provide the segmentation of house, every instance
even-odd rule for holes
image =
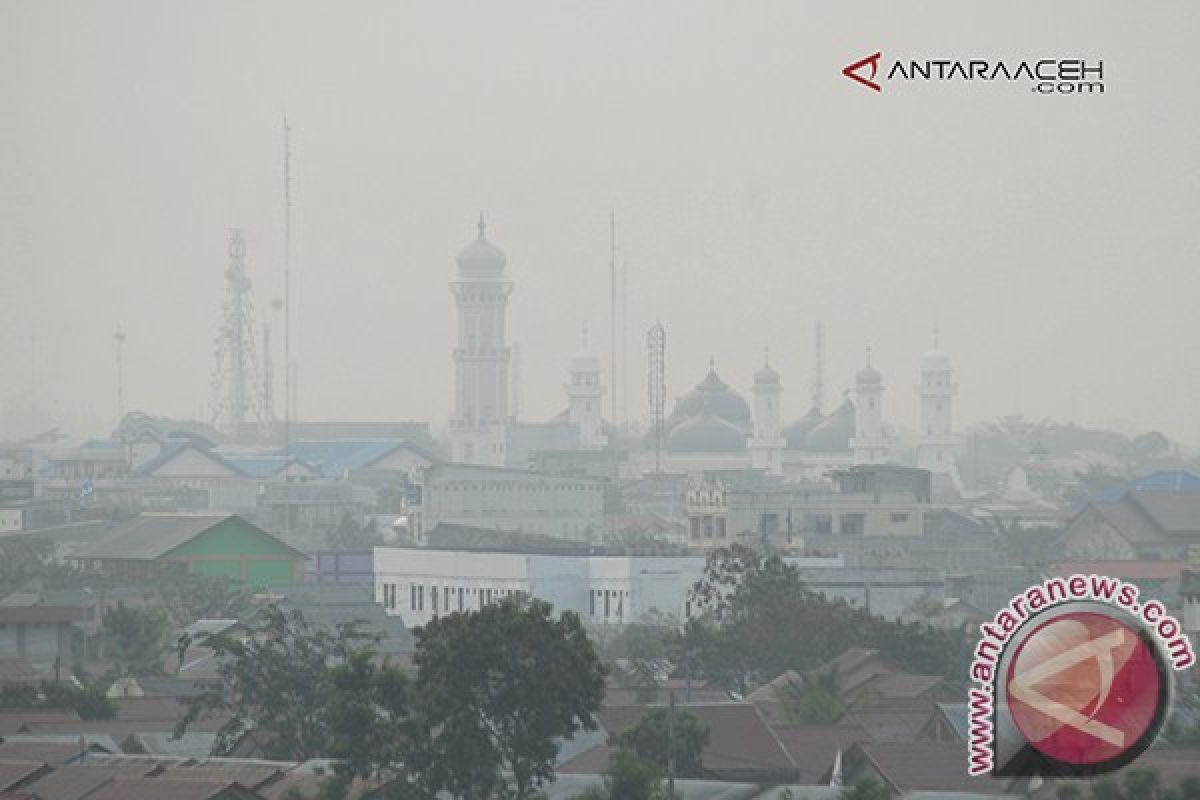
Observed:
[[[58,666],[65,671],[85,654],[76,650],[77,639],[83,641],[86,629],[93,627],[98,618],[97,604],[89,591],[58,591],[54,592],[15,592],[0,600],[0,657],[24,659],[34,668],[44,672]]]
[[[843,756],[843,780],[847,786],[869,778],[875,779],[894,794],[918,791],[969,793],[986,797],[1020,796],[1012,782],[987,776],[970,776],[967,771],[967,746],[959,742],[908,742],[890,743],[862,743],[853,745]]]
[[[256,587],[272,583],[290,584],[301,581],[307,556],[237,515],[177,514],[143,514],[118,525],[101,539],[67,557],[85,569],[114,577],[136,580],[182,572],[208,576],[234,578]]]
[[[693,714],[710,731],[710,740],[700,756],[704,777],[724,781],[772,784],[798,781],[799,772],[796,765],[778,737],[751,703],[698,703],[679,707],[679,711]],[[646,710],[643,706],[604,707],[595,714],[599,725],[608,735],[608,742],[586,750],[560,767],[560,772],[567,774],[594,774],[603,772],[620,733],[638,722]]]
[[[1200,491],[1129,490],[1115,500],[1090,502],[1074,516],[1062,534],[1061,541],[1068,558],[1086,560],[1187,560],[1200,554]]]

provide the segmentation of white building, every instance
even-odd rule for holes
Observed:
[[[589,625],[628,625],[653,612],[684,620],[691,612],[687,598],[690,587],[701,578],[705,563],[704,557],[616,556],[583,556],[411,548],[378,547],[374,549],[375,596],[389,614],[401,616],[408,627],[421,626],[439,614],[475,609],[515,594],[526,594],[552,603],[556,612],[575,611]],[[812,571],[842,567],[841,557],[786,559],[795,566]]]
[[[443,463],[413,470],[413,481],[419,488],[420,498],[413,510],[415,533],[419,542],[424,533],[443,523],[544,535],[561,539],[579,541],[600,540],[604,527],[603,485],[599,481],[540,473],[522,469]]]
[[[506,305],[513,284],[504,279],[506,255],[486,239],[482,213],[478,225],[479,237],[457,256],[459,280],[449,285],[456,299],[458,318],[458,344],[454,351],[456,374],[455,413],[450,422],[452,460],[464,463],[497,466],[505,464],[506,426],[509,421],[509,373],[511,353],[506,341]]]

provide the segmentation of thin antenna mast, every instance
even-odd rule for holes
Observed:
[[[818,320],[815,325],[815,351],[814,374],[812,390],[812,406],[819,412],[823,410],[824,400],[825,342],[825,327],[823,322]]]
[[[611,362],[610,366],[611,378],[611,413],[613,425],[617,423],[618,394],[617,367],[617,280],[616,257],[616,233],[615,208],[610,213],[610,346]]]
[[[118,324],[118,326],[113,336],[116,346],[116,368],[117,372],[116,377],[118,420],[122,419],[124,415],[123,384],[123,348],[126,337]]]
[[[284,220],[283,276],[284,280],[283,304],[284,340],[284,373],[285,377],[283,431],[285,466],[290,460],[290,430],[293,407],[292,385],[293,381],[293,366],[290,354],[290,319],[291,315],[290,294],[291,199],[290,188],[291,184],[290,165],[291,154],[290,147],[290,128],[285,112],[282,117],[284,154],[283,162]],[[285,506],[283,517],[283,530],[286,534],[290,529],[290,510]]]
[[[621,327],[622,331],[621,363],[622,381],[622,399],[621,422],[628,425],[628,397],[629,385],[628,364],[629,360],[628,345],[628,259],[623,259],[622,266],[621,286],[622,294]]]
[[[290,161],[291,157],[290,144],[290,127],[285,113],[283,119],[284,155],[283,165],[284,197],[284,248],[283,252],[284,292],[283,302],[284,336],[285,396],[283,426],[285,459],[290,456],[290,428],[292,407],[292,364],[290,354],[290,262],[291,228]]]

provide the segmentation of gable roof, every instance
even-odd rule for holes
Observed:
[[[773,730],[799,769],[801,780],[819,783],[827,781],[838,752],[844,752],[855,744],[873,741],[866,728],[855,725],[775,725]]]
[[[718,703],[679,706],[679,712],[689,712],[710,729],[710,740],[702,755],[702,763],[705,770],[712,771],[773,770],[795,770],[795,764],[775,733],[766,723],[754,705],[749,703]],[[595,715],[606,730],[615,736],[638,721],[646,710],[643,706],[602,708]]]
[[[44,762],[20,760],[0,761],[0,792],[12,789],[32,779],[49,768]]]
[[[919,790],[933,790],[1002,794],[1006,783],[995,778],[970,776],[967,771],[967,746],[960,742],[908,742],[904,743],[868,743],[854,745],[843,763],[851,765],[854,773],[866,763],[871,765],[891,786],[900,791]]]
[[[67,558],[74,560],[101,559],[153,561],[163,557],[211,529],[230,520],[237,520],[262,537],[267,538],[300,557],[307,559],[306,555],[239,516],[230,514],[145,513],[119,524],[100,540],[89,544]]]
[[[436,457],[423,447],[405,439],[339,439],[335,440],[307,440],[291,441],[288,451],[292,456],[298,458],[320,470],[327,477],[335,477],[347,471],[352,472],[367,469],[397,450],[407,449],[421,456],[432,463],[437,461]]]
[[[183,452],[191,450],[224,467],[236,475],[243,477],[249,476],[219,454],[188,439],[172,439],[165,443],[157,455],[134,469],[132,474],[136,477],[144,477],[152,475]]]
[[[1144,511],[1161,530],[1169,534],[1200,532],[1200,492],[1173,492],[1133,491],[1126,495],[1127,501]]]

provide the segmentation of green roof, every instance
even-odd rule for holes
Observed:
[[[100,540],[93,542],[68,557],[73,560],[100,559],[153,561],[163,557],[223,523],[235,521],[263,537],[270,539],[281,548],[293,551],[300,557],[307,558],[304,554],[263,530],[236,515],[222,514],[195,514],[145,513],[119,524]]]

